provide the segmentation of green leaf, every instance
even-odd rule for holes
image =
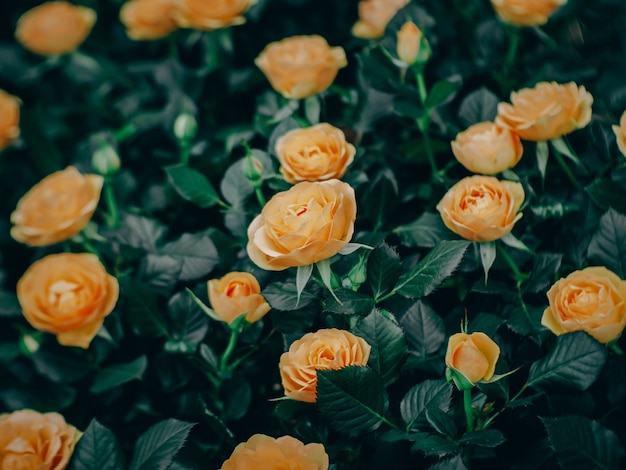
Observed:
[[[118,364],[101,369],[95,374],[93,383],[90,389],[91,392],[96,394],[113,388],[130,381],[142,378],[148,363],[147,357],[143,355],[130,362]]]
[[[541,318],[545,308],[541,307],[521,306],[514,308],[506,325],[511,329],[511,330],[520,335],[525,336],[538,333],[546,330],[541,324]]]
[[[368,295],[355,292],[349,289],[339,288],[334,290],[335,297],[331,296],[324,299],[322,303],[324,311],[342,314],[358,314],[365,315],[371,312],[375,305],[374,300]]]
[[[263,296],[273,309],[285,311],[291,311],[305,307],[319,300],[319,288],[314,284],[309,284],[309,290],[304,290],[301,294],[299,300],[296,285],[292,282],[276,282],[267,286],[262,292]]]
[[[439,408],[433,407],[427,407],[425,413],[427,421],[436,431],[445,436],[455,439],[458,431],[454,418]]]
[[[534,363],[531,367],[527,385],[544,390],[554,388],[571,388],[582,391],[586,389],[593,384],[603,368],[607,354],[605,346],[599,343],[585,332],[579,331],[558,336],[555,344],[546,357]]]
[[[435,311],[422,301],[418,301],[413,304],[399,320],[400,325],[404,328],[406,336],[412,351],[416,353],[420,358],[424,359],[429,355],[437,353],[445,341],[446,337],[444,324],[442,319]]]
[[[394,290],[406,297],[413,298],[418,298],[426,296],[432,292],[455,271],[461,262],[464,254],[471,242],[465,241],[441,241],[437,246],[430,251],[426,257],[422,260],[409,272],[402,275],[395,286]]]
[[[412,452],[419,451],[423,452],[427,456],[436,456],[440,457],[451,454],[455,454],[461,452],[461,448],[455,443],[444,437],[437,435],[427,435],[426,437],[416,440],[411,449]]]
[[[166,419],[152,426],[142,435],[139,438],[135,445],[134,455],[129,470],[166,470],[171,464],[176,454],[183,445],[194,423],[190,423],[173,419]]]
[[[189,352],[193,352],[198,344],[204,339],[209,328],[208,319],[193,297],[186,292],[179,292],[172,297],[168,304],[169,317],[171,322],[170,334],[172,339],[169,341],[179,341],[189,346]]]
[[[385,54],[381,47],[374,47],[357,54],[358,70],[360,78],[371,87],[380,91],[391,92],[395,91],[398,86],[399,70],[389,59]]]
[[[254,192],[254,188],[249,180],[244,175],[243,167],[244,159],[240,159],[229,167],[224,174],[224,175],[220,184],[220,189],[225,199],[233,206],[241,206],[244,200]]]
[[[617,274],[622,279],[626,278],[626,246],[623,242],[626,238],[626,217],[613,209],[609,209],[600,219],[597,230],[591,239],[588,247],[587,254],[590,261],[598,265],[603,266]]]
[[[559,253],[539,252],[535,257],[533,261],[533,266],[530,277],[523,285],[525,292],[536,293],[541,293],[545,291],[556,281],[555,276],[559,272],[561,264],[564,255]]]
[[[367,278],[370,289],[375,299],[377,299],[389,292],[397,280],[401,272],[401,260],[396,250],[385,243],[383,243],[373,250],[368,259],[367,264]]]
[[[180,274],[182,270],[183,260],[169,255],[157,255],[149,253],[143,258],[139,268],[139,278],[148,282],[155,287],[167,291],[171,290],[180,279]]]
[[[577,165],[582,165],[582,163],[578,157],[573,151],[569,145],[566,141],[564,137],[560,137],[551,140],[550,143],[553,147],[555,151],[568,158]]]
[[[395,176],[392,170],[388,168],[384,168],[376,173],[376,177],[371,181],[366,192],[364,193],[362,206],[367,217],[374,222],[376,226],[381,227],[386,216],[390,213],[391,205],[396,203],[398,192],[398,184]]]
[[[430,89],[424,106],[429,109],[432,109],[443,104],[451,99],[456,92],[461,87],[461,82],[458,80],[442,80],[435,83],[431,90]]]
[[[20,317],[22,314],[22,310],[15,293],[4,291],[0,291],[0,318],[3,317],[7,318],[10,317]]]
[[[458,117],[466,128],[476,123],[483,122],[493,121],[497,114],[497,106],[500,100],[496,95],[485,87],[482,87],[470,93],[462,100],[459,109]]]
[[[83,351],[70,348],[59,349],[46,347],[41,347],[30,357],[36,370],[43,376],[56,383],[67,383],[74,382],[82,378],[91,372],[95,365],[84,355]]]
[[[506,441],[506,439],[501,431],[494,429],[488,429],[484,430],[480,430],[466,433],[459,439],[459,443],[469,445],[475,445],[475,446],[492,448],[498,446]]]
[[[304,102],[304,106],[305,116],[308,121],[312,125],[319,123],[321,108],[321,104],[318,95],[313,95],[305,98]]]
[[[404,362],[408,353],[408,348],[406,339],[402,330],[398,324],[391,318],[382,314],[379,310],[373,309],[370,314],[360,320],[354,330],[354,334],[365,339],[371,347],[370,355],[367,366],[371,367],[379,373],[385,385],[388,385],[396,380],[400,369]]]
[[[183,281],[193,280],[209,274],[220,261],[218,252],[212,240],[206,234],[195,234],[185,233],[177,240],[166,244],[161,248],[160,253],[170,256],[182,262],[182,266],[179,277]]]
[[[420,119],[425,115],[426,111],[415,88],[411,88],[405,87],[393,96],[393,110],[397,115],[413,119]]]
[[[542,182],[545,181],[545,177],[548,160],[549,154],[549,149],[547,141],[540,141],[536,143],[536,150],[537,166],[539,170],[542,180]]]
[[[489,242],[480,242],[479,247],[481,262],[483,268],[484,274],[484,281],[486,285],[488,281],[488,273],[494,262],[496,257],[496,246],[494,241]]]
[[[156,253],[158,244],[168,231],[167,227],[156,220],[145,217],[132,214],[125,214],[123,218],[121,227],[112,236],[119,242],[126,245],[143,250],[149,253]]]
[[[144,283],[131,278],[125,278],[123,282],[123,298],[126,303],[126,317],[129,321],[135,333],[141,336],[152,337],[160,337],[167,334],[167,326],[163,311],[159,303],[159,294],[148,285]]]
[[[599,178],[584,188],[594,202],[603,209],[607,209],[611,207],[617,210],[622,210],[626,209],[626,199],[623,195],[624,187],[623,183],[618,183],[609,179]]]
[[[593,420],[578,416],[566,416],[554,418],[541,418],[546,429],[550,445],[554,451],[562,468],[569,470],[617,470],[623,468],[624,450],[616,433]]]
[[[316,266],[323,284],[330,293],[334,300],[341,306],[342,302],[337,296],[333,287],[332,282],[333,274],[330,263],[329,259],[325,259],[319,261],[315,263],[315,267]]]
[[[432,466],[427,469],[429,470],[467,470],[467,468],[463,462],[462,457],[458,455],[450,459],[443,460]]]
[[[444,225],[439,214],[424,212],[417,220],[409,224],[400,226],[393,230],[400,238],[403,244],[409,247],[418,247],[431,248],[437,245],[440,241],[450,239],[454,236],[449,229]]]
[[[500,239],[504,244],[510,247],[527,252],[527,253],[534,254],[534,252],[525,244],[511,233],[509,233],[500,238]]]
[[[349,435],[354,436],[377,429],[382,422],[388,407],[388,397],[380,377],[374,370],[367,367],[350,366],[337,370],[317,370],[317,404],[323,416],[339,431]]]
[[[296,287],[298,304],[303,291],[305,287],[309,280],[313,271],[314,265],[312,264],[302,266],[298,266],[296,274]]]
[[[410,430],[422,427],[426,425],[425,413],[427,408],[438,408],[445,412],[449,411],[451,403],[452,391],[452,386],[443,380],[425,380],[411,388],[402,399],[400,405],[400,410],[402,418],[406,425],[406,429]]]
[[[208,179],[201,173],[181,163],[176,165],[169,166],[164,168],[171,185],[182,198],[193,203],[202,208],[211,207],[220,201],[219,196]]]
[[[123,453],[115,436],[110,430],[100,424],[96,419],[92,420],[76,445],[67,470],[117,470],[125,468]]]

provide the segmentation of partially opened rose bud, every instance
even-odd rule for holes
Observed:
[[[455,383],[460,390],[471,388],[477,383],[481,381],[489,381],[494,376],[496,364],[498,360],[500,352],[499,346],[490,338],[485,333],[479,332],[475,332],[470,334],[464,333],[459,333],[452,335],[449,339],[445,360],[446,365],[451,372],[447,374]]]
[[[430,49],[422,32],[412,21],[406,21],[397,34],[397,54],[400,60],[408,66],[418,63],[425,63],[428,59],[430,55]]]
[[[95,150],[92,156],[92,165],[98,174],[105,176],[111,176],[118,172],[121,165],[120,158],[116,150],[110,144],[104,144]]]
[[[264,167],[262,162],[250,152],[244,159],[242,163],[242,170],[246,178],[251,182],[253,186],[257,186],[261,183],[264,171]]]
[[[176,119],[174,123],[174,134],[177,139],[182,142],[190,142],[196,137],[198,128],[196,119],[191,113],[187,112],[182,112]]]

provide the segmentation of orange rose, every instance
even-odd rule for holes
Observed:
[[[313,403],[317,401],[316,393],[317,387],[317,369],[340,369],[347,366],[365,366],[369,358],[371,347],[365,340],[345,330],[334,329],[322,329],[312,333],[307,333],[300,339],[293,342],[287,351],[280,356],[279,367],[282,383],[287,397],[300,401]]]
[[[76,428],[66,423],[65,419],[59,413],[40,413],[32,410],[24,409],[8,414],[0,414],[0,469],[7,470],[64,470],[68,464],[76,443],[82,435]]]
[[[440,213],[444,223],[448,228],[462,237],[469,240],[483,242],[496,240],[509,233],[515,224],[522,216],[518,211],[524,201],[525,195],[521,183],[506,181],[500,181],[494,177],[474,175],[463,179],[450,188],[438,204],[437,209]]]
[[[0,89],[0,150],[5,148],[14,140],[19,136],[20,131],[19,127],[20,101],[15,97]]]
[[[292,99],[300,99],[317,94],[325,90],[332,84],[339,70],[347,65],[346,53],[342,47],[330,47],[323,37],[316,35],[309,36],[295,36],[268,44],[255,60],[255,64],[261,69],[274,89],[285,97]]]
[[[258,266],[264,269],[278,271],[297,266],[305,266],[334,256],[349,242],[353,234],[356,215],[356,202],[353,188],[346,183],[334,179],[322,182],[301,182],[286,191],[275,194],[249,226],[247,250],[250,259]]]
[[[96,12],[92,9],[80,6],[76,6],[64,1],[53,1],[44,3],[25,12],[18,20],[15,34],[16,38],[26,49],[41,55],[58,55],[72,52],[80,46],[89,34],[96,20]]]
[[[276,143],[276,151],[281,165],[280,170],[286,181],[292,184],[302,181],[319,181],[343,177],[349,164],[353,161],[356,150],[354,146],[346,141],[343,131],[327,123],[321,123],[311,127],[291,130],[279,138]]]
[[[245,19],[243,15],[250,7],[256,3],[256,0],[173,0],[175,8],[173,14],[174,19],[180,27],[208,30],[214,30],[245,23]]]
[[[211,306],[217,315],[225,322],[230,323],[242,314],[246,313],[246,321],[252,323],[261,319],[271,308],[260,293],[261,291],[260,286],[257,280],[252,274],[244,272],[230,272],[220,279],[213,279],[208,282],[208,295]]]
[[[548,17],[554,13],[558,8],[567,3],[567,0],[490,0],[498,16],[504,21],[512,25],[519,26],[538,26],[547,23]]]
[[[476,332],[471,334],[463,333],[459,333],[452,335],[449,339],[445,360],[446,366],[461,374],[472,386],[478,382],[483,381],[489,381],[494,375],[496,364],[498,360],[500,352],[499,346],[490,338],[485,334],[481,332]],[[461,388],[471,388],[469,386]]]
[[[96,255],[85,253],[62,253],[49,255],[33,263],[22,276],[17,284],[17,296],[26,320],[36,329],[55,334],[59,343],[63,345],[87,348],[104,322],[104,318],[114,309],[119,293],[118,279],[108,274]]]
[[[471,126],[463,132],[459,133],[451,144],[452,150],[455,157],[465,168],[474,173],[492,175],[513,167],[519,162],[523,153],[523,147],[518,135],[508,129],[491,122],[481,122]]]
[[[591,121],[593,97],[586,91],[584,86],[579,87],[573,82],[563,84],[540,82],[533,88],[525,88],[511,94],[511,103],[499,103],[496,124],[510,129],[523,139],[533,141],[543,141],[557,138],[586,126]]]
[[[64,170],[56,172],[46,177],[28,191],[18,202],[16,209],[11,215],[11,221],[14,225],[11,230],[11,235],[16,241],[33,246],[46,246],[68,239],[82,230],[90,220],[98,204],[104,179],[98,175],[83,175],[71,166]]]
[[[409,3],[410,0],[361,0],[358,5],[359,20],[352,26],[352,34],[357,37],[367,39],[372,39],[379,38],[383,36],[388,23],[399,10]]]
[[[614,273],[604,267],[588,267],[582,270],[576,271],[556,282],[547,293],[549,305],[545,310],[542,317],[541,323],[557,335],[580,330],[584,331],[602,343],[607,343],[620,336],[626,325],[626,281],[622,280]]]
[[[283,436],[275,439],[263,434],[254,434],[247,442],[238,444],[229,458],[222,465],[221,470],[262,470],[284,468],[294,470],[327,470],[329,466],[329,458],[322,444],[312,443],[306,445],[297,439],[290,436]]]
[[[168,36],[173,30],[177,29],[177,25],[172,16],[174,7],[173,0],[130,0],[123,5],[120,11],[120,19],[127,29],[127,34],[131,39],[138,40],[150,40],[159,39]]]
[[[620,125],[613,125],[612,129],[615,135],[617,144],[619,149],[624,156],[626,156],[626,110],[622,115],[620,121]]]

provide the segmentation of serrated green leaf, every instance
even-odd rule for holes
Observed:
[[[538,293],[546,291],[556,280],[554,274],[559,272],[563,256],[564,255],[559,253],[539,252],[535,257],[533,261],[533,266],[530,277],[523,285],[525,292]]]
[[[436,435],[428,435],[421,439],[417,439],[411,448],[411,452],[421,451],[427,456],[436,456],[440,457],[451,454],[455,454],[461,452],[461,448],[455,443],[446,438]]]
[[[496,95],[485,87],[481,87],[467,95],[460,104],[458,116],[466,128],[476,123],[493,121],[497,114],[497,106],[501,99]]]
[[[541,325],[541,320],[542,314],[545,309],[542,307],[520,306],[515,308],[514,308],[508,321],[507,325],[511,330],[520,335],[525,336],[532,334],[536,334],[545,328]]]
[[[407,430],[423,427],[427,422],[425,416],[426,408],[438,408],[445,412],[449,411],[451,403],[452,391],[452,386],[443,380],[425,380],[411,388],[402,399],[400,405],[400,410],[402,418],[406,425]]]
[[[617,274],[622,279],[626,278],[626,247],[623,242],[626,238],[626,217],[613,209],[609,209],[600,219],[597,230],[591,239],[588,248],[587,255],[590,260],[598,265],[603,266]]]
[[[170,329],[170,333],[172,340],[182,341],[189,345],[194,349],[204,338],[209,328],[208,319],[193,297],[186,292],[179,292],[172,297],[168,304],[169,317],[171,325]]]
[[[372,368],[356,366],[350,366],[337,370],[317,370],[317,404],[322,414],[338,431],[353,436],[372,431],[378,428],[382,422],[388,407],[388,397],[380,377]]]
[[[558,336],[553,348],[546,357],[534,363],[530,369],[527,385],[544,390],[554,388],[572,388],[580,391],[585,390],[594,383],[603,368],[607,354],[605,346],[599,343],[585,332],[579,331]]]
[[[428,93],[424,106],[429,109],[432,109],[443,104],[451,99],[456,91],[460,88],[461,82],[457,80],[442,80],[435,83],[431,90]]]
[[[467,468],[463,462],[463,460],[461,456],[458,455],[450,459],[443,460],[436,464],[435,464],[428,468],[428,470],[467,470]]]
[[[141,379],[147,367],[148,361],[146,356],[143,355],[129,362],[114,365],[101,369],[95,374],[93,383],[90,389],[91,393],[100,393],[104,391],[109,390],[132,380]]]
[[[141,336],[152,337],[160,337],[167,334],[167,326],[163,311],[159,303],[159,294],[148,285],[142,282],[127,277],[123,282],[123,297],[126,303],[126,315],[135,333]]]
[[[302,308],[308,306],[318,300],[319,289],[314,283],[310,283],[307,290],[303,290],[298,302],[298,295],[296,286],[294,282],[278,282],[268,285],[261,293],[273,309],[285,311],[290,311]]]
[[[400,238],[403,244],[409,247],[418,247],[431,248],[437,245],[440,241],[450,239],[454,236],[443,223],[439,214],[425,212],[415,221],[409,224],[400,226],[393,230]]]
[[[371,87],[378,90],[388,92],[395,91],[398,85],[399,70],[389,59],[383,52],[380,47],[375,47],[357,54],[357,59],[359,67],[359,74],[362,80]]]
[[[484,430],[480,430],[466,433],[459,439],[459,443],[464,444],[491,448],[496,447],[505,442],[506,439],[500,430],[493,429],[488,429]]]
[[[182,198],[193,203],[202,208],[211,207],[219,202],[219,196],[208,179],[201,173],[196,170],[191,168],[184,164],[178,164],[163,168],[171,185]]]
[[[617,210],[622,210],[626,209],[626,198],[624,198],[624,185],[609,179],[603,178],[598,178],[589,185],[585,187],[585,190],[596,204],[604,209],[613,208]]]
[[[414,298],[418,298],[426,296],[432,292],[445,280],[454,272],[461,262],[465,252],[470,243],[467,241],[441,241],[437,246],[430,251],[426,257],[422,260],[409,272],[402,275],[393,289],[405,297]]]
[[[152,426],[142,435],[139,438],[135,445],[133,459],[128,470],[166,470],[171,464],[176,454],[183,445],[191,429],[196,424],[172,419],[166,419]]]
[[[390,212],[390,206],[395,203],[398,193],[398,185],[395,174],[389,168],[385,168],[376,172],[376,177],[369,183],[368,190],[364,193],[363,202],[364,212],[370,220],[374,222],[376,226],[381,227],[386,217]]]
[[[445,330],[445,326],[441,317],[435,311],[422,301],[417,301],[410,307],[400,319],[399,322],[405,331],[406,336],[412,351],[416,353],[420,358],[424,359],[429,355],[437,353],[445,341],[446,337]]]
[[[445,436],[455,439],[458,431],[454,418],[440,409],[435,407],[427,407],[426,410],[425,415],[428,422],[436,431]]]
[[[391,247],[385,243],[383,243],[373,250],[368,259],[367,264],[367,278],[370,289],[375,299],[377,299],[389,292],[397,280],[401,272],[401,262],[398,253]]]
[[[182,265],[179,276],[180,280],[185,281],[196,279],[209,274],[220,261],[219,255],[216,247],[212,240],[205,234],[195,234],[185,233],[178,239],[172,242],[165,244],[160,250],[161,254],[172,256],[174,258],[181,261]]]
[[[249,180],[245,176],[243,170],[243,164],[244,160],[240,159],[229,167],[224,174],[224,175],[220,184],[220,189],[225,199],[232,205],[236,207],[242,206],[243,201],[254,192],[254,188]]]
[[[125,467],[123,454],[115,436],[110,430],[103,426],[94,418],[88,426],[78,442],[73,452],[68,468],[68,470],[118,470]]]
[[[367,314],[373,309],[375,304],[373,299],[368,295],[355,292],[349,289],[339,288],[334,290],[335,297],[328,297],[324,299],[322,303],[324,311],[342,314]]]
[[[157,246],[161,240],[167,233],[167,227],[156,220],[145,217],[132,214],[125,214],[121,227],[112,234],[114,239],[123,244],[152,253],[157,253]]]
[[[171,290],[179,280],[183,264],[183,260],[174,257],[169,255],[159,255],[148,253],[142,260],[139,267],[139,278],[149,283],[156,288],[162,289],[166,291]]]

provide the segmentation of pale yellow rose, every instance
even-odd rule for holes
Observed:
[[[519,162],[523,153],[523,147],[519,136],[513,132],[492,122],[480,122],[459,133],[451,144],[452,150],[455,157],[465,168],[474,173],[492,175],[513,167]]]
[[[475,332],[470,334],[464,333],[459,333],[452,335],[449,339],[445,359],[446,366],[460,372],[471,384],[475,384],[481,381],[489,381],[493,376],[495,372],[495,368],[500,354],[500,348],[494,341],[485,334],[481,332]]]
[[[475,175],[460,180],[448,191],[436,206],[444,223],[448,228],[467,240],[483,242],[496,240],[510,233],[515,223],[523,216],[518,211],[524,201],[525,195],[522,185],[516,182],[506,181],[500,181],[494,177]]]
[[[621,117],[620,121],[620,125],[613,125],[612,129],[615,135],[617,144],[620,151],[626,157],[626,112],[625,110]]]
[[[56,172],[46,177],[34,186],[18,201],[16,209],[11,215],[11,221],[14,225],[11,230],[11,236],[17,241],[32,246],[46,246],[68,239],[82,230],[87,224],[95,211],[98,204],[104,180],[102,176],[90,174],[84,175],[79,172],[75,168],[70,166],[64,170]]]
[[[208,282],[208,295],[211,306],[217,315],[225,322],[230,323],[242,314],[246,314],[246,321],[252,323],[261,319],[271,308],[260,293],[261,289],[257,280],[252,274],[245,272],[231,272],[219,279],[213,279]]]
[[[279,41],[268,44],[256,59],[255,63],[265,75],[273,88],[284,97],[292,99],[300,99],[317,94],[325,90],[332,84],[339,70],[347,65],[346,53],[342,47],[331,47],[323,37],[316,35],[308,36],[292,36]]]
[[[410,21],[406,21],[397,34],[397,54],[399,59],[407,65],[413,65],[417,59],[422,41],[423,34],[416,24]]]
[[[16,39],[28,50],[41,55],[58,55],[72,52],[82,44],[89,34],[96,20],[96,12],[92,9],[80,6],[76,6],[64,1],[53,1],[44,3],[33,8],[22,14],[18,20],[15,35]]]
[[[549,305],[545,310],[542,317],[541,323],[557,335],[580,330],[584,331],[602,343],[607,343],[620,336],[626,325],[626,281],[622,280],[614,273],[604,267],[588,267],[582,270],[576,271],[556,282],[547,293]]]
[[[174,19],[179,27],[207,30],[214,30],[236,25],[244,24],[245,20],[244,14],[258,0],[172,0],[175,7],[173,14]]]
[[[302,182],[295,185],[289,190],[275,194],[249,226],[247,250],[250,259],[262,269],[278,271],[292,267],[309,265],[330,258],[339,252],[352,238],[356,216],[356,202],[354,190],[346,183],[334,179],[321,182]]]
[[[312,403],[317,402],[317,370],[326,369],[340,369],[347,366],[365,366],[370,356],[371,346],[363,339],[347,331],[332,328],[319,330],[313,333],[307,333],[300,339],[293,342],[287,351],[280,356],[279,367],[282,384],[287,397],[300,401]]]
[[[352,34],[357,37],[367,39],[372,39],[379,38],[383,36],[388,23],[399,10],[408,4],[410,0],[361,0],[358,5],[358,10],[359,20],[352,26]]]
[[[63,345],[87,348],[104,322],[105,318],[115,307],[119,294],[119,286],[116,278],[108,274],[96,255],[87,253],[60,253],[46,256],[32,264],[25,272],[19,280],[16,287],[18,300],[25,318],[35,329],[55,334],[59,343]]]
[[[287,182],[294,184],[301,181],[320,181],[343,177],[349,164],[353,161],[356,150],[354,146],[346,141],[345,134],[339,129],[327,123],[321,123],[310,127],[299,129],[293,129],[277,139],[275,150],[281,165],[280,170]]]
[[[519,26],[538,26],[547,23],[549,16],[553,14],[556,10],[567,3],[567,0],[490,0],[498,16],[504,21],[512,25]]]
[[[544,141],[557,138],[586,126],[591,121],[593,97],[586,91],[584,86],[579,86],[575,83],[560,84],[553,82],[540,82],[532,88],[525,88],[511,94],[511,103],[498,103],[498,114],[495,121],[498,125],[508,128],[519,135],[522,139],[533,141]]]
[[[76,428],[66,423],[65,419],[59,413],[41,413],[31,410],[26,409],[0,415],[0,470],[64,470],[68,464],[76,443],[82,435]]]
[[[222,465],[221,470],[263,470],[278,469],[301,470],[327,470],[329,466],[329,458],[322,444],[316,443],[305,444],[297,439],[290,436],[283,436],[276,439],[263,434],[255,434],[245,442],[237,445],[230,457]]]
[[[0,89],[0,150],[4,149],[19,136],[20,132],[19,124],[20,110],[20,102],[18,98]]]
[[[127,34],[131,39],[138,40],[150,40],[159,39],[167,36],[178,27],[172,16],[174,8],[173,0],[130,0],[123,5],[120,11],[120,20],[126,27]]]

